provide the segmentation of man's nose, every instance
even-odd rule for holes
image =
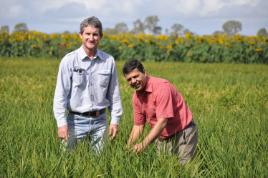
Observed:
[[[93,39],[93,35],[89,35],[89,39],[92,40]]]
[[[134,78],[132,78],[131,81],[132,84],[136,82],[136,79]]]

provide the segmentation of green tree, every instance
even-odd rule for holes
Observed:
[[[155,26],[153,29],[153,34],[156,35],[160,35],[162,32],[162,27],[160,26]]]
[[[106,28],[104,31],[104,33],[111,35],[116,34],[116,30],[113,28]]]
[[[233,20],[228,20],[230,21],[226,21],[223,25],[222,27],[225,33],[229,34],[227,35],[232,35],[236,34],[242,30],[242,26],[241,22]]]
[[[66,29],[65,31],[61,33],[65,34],[71,34],[71,32],[67,30]]]
[[[194,35],[194,33],[187,28],[185,28],[184,30],[183,28],[183,33],[184,35],[188,33],[189,34]]]
[[[178,36],[183,35],[184,26],[180,24],[176,23],[172,25],[171,28],[171,35]]]
[[[24,32],[28,31],[28,28],[26,23],[17,23],[14,28],[14,32]]]
[[[157,26],[157,24],[159,20],[158,16],[149,16],[145,18],[144,25],[145,29],[147,29],[150,33],[155,34],[155,33],[159,33],[159,29],[161,32],[162,28],[159,26]]]
[[[9,33],[9,26],[5,25],[3,25],[2,27],[1,25],[0,32],[1,33]]]
[[[137,19],[137,20],[133,22],[133,28],[131,32],[135,34],[144,33],[145,28],[143,22],[139,19]]]
[[[213,35],[217,35],[224,34],[224,32],[222,31],[216,30],[218,31],[213,32]]]
[[[114,28],[115,32],[118,33],[127,33],[128,31],[128,27],[126,23],[122,22],[118,23],[117,23]]]
[[[257,36],[261,36],[268,37],[268,33],[266,29],[264,28],[262,28],[258,30],[257,35]]]
[[[122,33],[127,33],[129,31],[128,28],[127,24],[123,23],[125,22],[119,22],[121,23],[117,23],[114,28],[107,28],[103,31],[107,34],[111,34],[112,35]]]

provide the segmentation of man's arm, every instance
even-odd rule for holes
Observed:
[[[143,132],[144,128],[144,125],[134,125],[132,129],[131,133],[128,140],[128,145],[127,143],[128,147],[129,147],[138,140],[138,139]]]
[[[63,59],[60,64],[58,73],[56,86],[53,104],[53,109],[55,118],[57,122],[58,130],[58,134],[59,138],[61,138],[67,141],[68,133],[66,114],[67,96],[69,93],[71,85],[70,75],[71,75],[67,67],[66,60]]]
[[[115,138],[116,135],[118,131],[118,127],[120,119],[121,116],[123,111],[122,106],[120,92],[119,87],[119,83],[116,69],[115,62],[113,62],[112,70],[109,88],[108,94],[108,98],[110,102],[110,106],[109,109],[111,113],[111,121],[109,129],[109,134],[111,139]]]
[[[157,138],[166,126],[167,124],[167,119],[165,118],[160,118],[162,119],[158,119],[158,120],[154,127],[153,127],[149,133],[141,143],[134,145],[133,149],[134,151],[134,152],[138,153],[142,152],[145,148]]]

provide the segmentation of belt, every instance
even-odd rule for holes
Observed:
[[[106,112],[104,111],[106,110],[105,107],[104,109],[92,111],[80,113],[79,112],[69,111],[69,113],[76,115],[87,117],[97,117]]]
[[[164,138],[159,137],[158,139],[159,141],[170,140],[171,139],[178,134],[184,130],[196,124],[194,122],[193,120],[181,131],[177,132],[172,135],[168,137]]]

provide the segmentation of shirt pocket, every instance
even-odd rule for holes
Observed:
[[[85,73],[73,72],[73,78],[72,76],[73,81],[73,85],[76,87],[81,87],[86,85],[86,75]]]
[[[99,85],[100,86],[104,88],[108,86],[110,79],[111,74],[109,70],[100,70],[102,71],[98,71],[97,74],[97,81]]]

